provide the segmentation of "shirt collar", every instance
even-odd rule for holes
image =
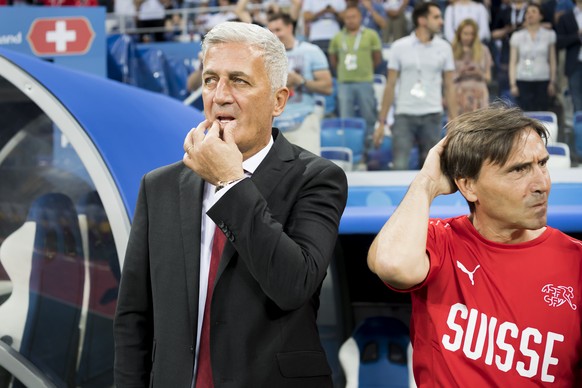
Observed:
[[[274,143],[272,135],[271,136],[268,143],[265,147],[255,154],[246,160],[243,161],[242,166],[244,170],[252,175],[264,159],[272,147]]]
[[[410,35],[411,36],[413,40],[413,44],[429,45],[431,45],[436,35],[433,35],[432,39],[425,43],[420,41],[416,34],[416,30],[413,30]]]

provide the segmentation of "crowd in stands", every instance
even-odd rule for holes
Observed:
[[[414,14],[423,0],[0,0],[9,5],[24,2],[40,5],[103,5],[114,15],[125,18],[125,27],[136,28],[139,41],[198,40],[211,28],[222,21],[233,20],[258,24],[275,32],[287,47],[289,55],[289,86],[293,93],[288,110],[278,123],[302,139],[318,133],[320,120],[326,116],[363,117],[367,125],[366,149],[378,146],[385,135],[397,135],[421,118],[425,126],[437,122],[438,132],[447,118],[486,106],[491,101],[500,98],[518,105],[525,111],[554,111],[558,116],[561,130],[559,140],[564,141],[565,128],[571,124],[572,112],[582,111],[582,0],[436,0],[438,15],[425,5],[425,13]],[[384,102],[373,87],[377,74],[385,77]],[[417,134],[405,142],[419,145],[427,133],[419,129]],[[192,90],[200,85],[198,72],[189,79],[188,89]],[[323,106],[331,97],[338,104],[331,112]],[[318,152],[319,143],[305,148]],[[425,115],[433,115],[439,119],[428,119]]]

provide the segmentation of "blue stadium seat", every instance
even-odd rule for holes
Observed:
[[[556,142],[547,145],[547,149],[549,154],[550,154],[550,158],[547,165],[549,169],[557,169],[570,168],[571,166],[570,150],[568,145],[566,143]]]
[[[358,164],[363,158],[365,136],[366,132],[366,123],[364,119],[360,118],[327,118],[322,120],[321,125],[321,147],[349,147],[352,151],[354,164]]]
[[[346,388],[356,387],[361,388],[383,387],[388,388],[409,388],[409,377],[407,352],[410,341],[408,328],[403,322],[395,318],[382,316],[368,317],[358,325],[349,339],[341,346],[339,358],[346,377]]]
[[[548,143],[552,143],[557,142],[558,138],[558,121],[557,116],[554,112],[548,111],[527,111],[523,113],[528,117],[536,119],[542,122],[546,127],[548,131],[549,135],[548,139]]]
[[[347,147],[321,147],[321,156],[327,159],[332,161],[338,165],[346,171],[352,170],[353,164],[353,154],[351,149]]]
[[[382,170],[389,170],[391,166],[392,160],[392,136],[385,136],[383,141],[379,148],[372,148],[368,151],[367,156],[367,168],[369,171]]]
[[[369,171],[380,170],[388,170],[392,168],[392,136],[385,136],[383,141],[379,148],[373,148],[367,152],[367,168]],[[409,169],[414,170],[420,168],[419,161],[419,150],[416,145],[411,151],[409,161]]]

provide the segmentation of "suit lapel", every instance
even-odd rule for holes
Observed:
[[[267,202],[270,202],[269,197],[273,190],[283,178],[292,166],[289,162],[295,158],[291,144],[274,128],[273,133],[275,140],[273,146],[265,158],[260,164],[252,176],[251,179]],[[225,269],[236,252],[234,247],[227,239],[217,273],[215,284],[219,279]]]
[[[184,257],[184,263],[189,306],[190,324],[194,331],[194,338],[196,338],[196,328],[197,328],[199,284],[200,264],[201,226],[202,202],[203,195],[204,181],[185,166],[180,175],[180,221],[182,237]]]
[[[273,147],[259,166],[251,178],[265,199],[268,201],[270,195],[275,187],[277,187],[280,181],[286,174],[288,170],[292,167],[292,163],[288,163],[294,159],[294,157],[291,145],[283,136],[279,134],[276,139]]]

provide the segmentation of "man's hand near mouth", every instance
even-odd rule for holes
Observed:
[[[217,120],[211,123],[207,119],[190,131],[184,143],[184,147],[185,153],[183,158],[183,162],[206,181],[216,186],[219,183],[235,181],[244,178],[244,172],[242,166],[243,157],[235,142],[233,131],[237,123],[229,117],[217,117]]]

